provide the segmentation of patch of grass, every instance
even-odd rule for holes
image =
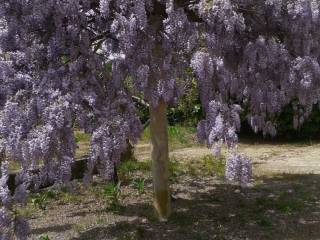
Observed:
[[[35,193],[30,195],[29,201],[34,208],[37,208],[42,210],[46,210],[49,203],[55,200],[57,200],[60,202],[69,203],[80,202],[81,200],[82,195],[70,193],[67,189],[63,188],[62,187],[59,191],[55,190],[48,189],[40,192],[39,193]]]
[[[225,174],[225,168],[226,162],[225,164],[225,159],[221,157],[222,158],[216,158],[215,156],[211,155],[207,155],[202,158],[202,159],[204,166],[204,171],[206,175],[210,175],[214,174],[219,177],[223,177]]]
[[[304,208],[304,204],[301,200],[293,199],[290,200],[286,199],[288,200],[283,200],[278,202],[275,204],[275,208],[281,212],[288,214],[292,214],[293,212],[298,211]]]
[[[152,171],[151,170],[151,161],[124,161],[123,163],[122,161],[117,170],[118,170],[118,175],[119,179],[123,182],[129,182],[132,178],[134,174],[136,171],[140,171],[144,173]]]
[[[192,127],[185,127],[177,125],[178,126],[169,126],[168,129],[168,137],[170,142],[176,142],[181,144],[185,146],[189,146],[194,144],[195,143],[194,139],[195,141],[196,128]]]
[[[75,138],[76,143],[85,142],[90,142],[90,135],[82,131],[77,130],[77,131],[74,132]]]
[[[120,213],[124,212],[125,208],[125,207],[121,205],[120,200],[121,192],[120,185],[121,187],[121,182],[116,183],[118,184],[112,183],[107,183],[103,189],[101,194],[104,199],[109,203],[108,208],[107,206],[106,211],[110,211],[111,212],[120,214]]]
[[[49,236],[47,235],[43,235],[39,237],[39,240],[50,240]]]
[[[85,133],[82,131],[77,130],[74,132],[76,144],[78,145],[78,148],[76,150],[76,157],[81,157],[87,154],[88,154],[90,145],[90,140],[91,136],[90,135]]]
[[[186,127],[178,125],[174,126],[168,126],[168,133],[169,147],[172,149],[176,149],[194,146],[198,144],[196,136],[196,128],[194,127]],[[147,127],[143,133],[141,140],[143,142],[150,142],[150,127]]]
[[[176,182],[178,181],[178,177],[182,175],[189,174],[187,175],[194,176],[201,175],[208,176],[217,175],[215,176],[223,177],[225,173],[225,159],[223,158],[217,158],[212,155],[209,155],[205,156],[199,160],[195,160],[190,162],[180,161],[174,157],[170,159],[169,166],[169,170],[171,181]]]
[[[31,202],[33,206],[42,210],[46,210],[48,203],[53,200],[56,199],[57,195],[56,193],[50,190],[49,190],[34,194],[31,195]]]
[[[135,189],[138,191],[139,195],[142,195],[145,191],[145,179],[141,178],[140,179],[136,179],[133,184]]]
[[[169,145],[171,149],[176,149],[194,146],[198,144],[196,136],[196,128],[192,127],[185,127],[177,125],[178,126],[169,126],[168,129],[168,133]]]
[[[124,171],[127,172],[142,171],[146,172],[151,170],[151,161],[125,161],[121,163],[118,169],[118,172]]]
[[[171,158],[169,162],[169,168],[170,180],[173,182],[178,182],[178,177],[184,174],[186,166],[185,166],[180,162],[174,158]]]
[[[9,161],[9,170],[10,174],[12,172],[18,172],[21,168],[21,164],[19,162],[15,161]]]
[[[96,220],[96,224],[99,225],[103,224],[105,222],[103,218],[99,218]]]
[[[141,139],[142,142],[150,142],[151,140],[151,138],[150,127],[148,126],[149,127],[145,128],[142,134]]]
[[[314,200],[314,196],[311,192],[305,191],[301,191],[300,193],[299,191],[299,196],[302,200],[307,201],[312,201]]]
[[[292,212],[301,210],[304,206],[304,205],[303,201],[295,197],[292,193],[290,194],[286,192],[285,192],[281,194],[275,204],[275,209],[276,209],[284,213],[291,214]]]
[[[256,198],[255,200],[255,204],[256,208],[255,207],[256,212],[263,212],[269,209],[273,209],[286,214],[291,214],[304,208],[304,202],[300,199],[297,198],[293,196],[288,195],[287,193],[282,193],[279,198],[275,199],[271,199],[263,197]]]
[[[18,208],[17,211],[17,215],[22,216],[29,218],[32,218],[34,213],[35,212],[33,207],[31,207],[27,206],[27,207]]]
[[[64,202],[73,203],[77,202],[81,202],[82,195],[70,193],[71,192],[61,192],[59,195],[59,199],[60,199]]]
[[[120,182],[116,184],[114,183],[107,183],[103,189],[103,195],[106,200],[112,202],[118,202],[121,192],[120,188],[121,182]]]
[[[314,200],[314,194],[309,191],[304,186],[300,184],[293,184],[293,189],[296,194],[296,196],[300,199],[304,201],[311,202]]]
[[[194,176],[198,175],[198,171],[196,170],[198,170],[197,166],[196,166],[193,164],[189,164],[187,168],[187,173],[192,176]]]
[[[179,174],[183,173],[183,168],[182,163],[181,163],[177,160],[175,158],[171,158],[169,162],[169,172],[172,174]]]

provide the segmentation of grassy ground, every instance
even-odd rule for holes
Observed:
[[[183,148],[199,146],[200,145],[197,140],[196,133],[196,128],[192,127],[184,127],[179,125],[177,126],[168,126],[168,137],[170,150],[180,149]],[[90,140],[90,135],[84,133],[84,132],[77,130],[75,133],[75,137],[78,147],[76,152],[76,156],[79,157],[83,156],[87,154],[89,150]],[[141,145],[150,143],[150,129],[148,126],[143,133],[140,140],[139,144]]]
[[[47,190],[31,197],[26,211],[29,215],[33,228],[33,233],[31,239],[39,239],[44,236],[50,239],[116,239],[123,240],[146,239],[280,239],[317,239],[320,235],[320,196],[319,187],[320,177],[316,175],[280,175],[256,178],[251,187],[244,189],[232,184],[225,182],[222,176],[224,169],[224,159],[216,159],[210,156],[204,158],[182,161],[173,158],[170,165],[174,213],[167,223],[158,222],[152,207],[152,186],[149,161],[137,162],[126,162],[119,168],[121,185],[104,184],[98,177],[89,188],[85,189],[80,184],[76,184],[73,194],[63,191]]]
[[[178,126],[169,126],[168,129],[168,136],[169,146],[170,150],[172,150],[190,147],[197,146],[199,145],[196,135],[196,128],[192,127],[185,127],[177,125]],[[150,129],[149,127],[145,129],[141,138],[140,144],[146,144],[150,143]]]
[[[149,129],[146,130],[136,151],[137,161],[127,161],[122,163],[118,170],[120,181],[119,185],[107,184],[97,177],[89,187],[84,187],[81,183],[76,181],[71,192],[66,189],[47,189],[42,192],[30,196],[27,208],[21,209],[20,213],[29,216],[33,231],[30,239],[70,239],[97,240],[108,239],[125,240],[154,239],[164,240],[193,239],[197,240],[222,239],[234,240],[241,239],[261,240],[266,239],[297,239],[306,240],[319,239],[320,233],[320,159],[320,144],[298,143],[291,144],[281,143],[242,142],[239,148],[253,158],[255,179],[249,187],[245,189],[224,180],[225,159],[213,157],[207,149],[195,142],[195,129],[179,127],[170,127],[169,136],[171,148],[170,173],[174,213],[167,223],[158,222],[152,206],[152,186],[149,135]],[[75,132],[79,147],[77,156],[85,155],[88,150],[89,137],[81,132]]]
[[[90,135],[87,134],[82,131],[77,130],[74,134],[75,134],[75,139],[78,147],[77,148],[76,153],[76,157],[78,158],[83,156],[87,154],[88,154],[90,145]]]

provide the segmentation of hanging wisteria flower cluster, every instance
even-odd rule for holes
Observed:
[[[296,115],[294,122],[298,126],[308,117],[314,104],[319,104],[320,88],[320,4],[318,0],[148,0],[71,0],[67,1],[17,0],[0,0],[0,158],[1,170],[0,195],[2,203],[0,211],[0,239],[10,239],[14,234],[20,239],[26,239],[28,227],[24,218],[11,214],[15,204],[23,204],[29,185],[36,189],[44,182],[66,183],[70,179],[76,146],[72,129],[75,124],[92,135],[90,156],[86,180],[90,180],[93,169],[97,166],[102,176],[108,180],[126,147],[128,140],[135,144],[142,130],[132,96],[138,94],[155,107],[162,100],[171,105],[176,104],[192,77],[189,70],[191,66],[198,81],[199,89],[206,118],[199,123],[199,137],[219,154],[222,143],[233,149],[236,145],[237,139],[236,131],[240,128],[239,114],[242,106],[249,122],[255,131],[261,131],[265,134],[277,134],[273,121],[284,106],[294,100]],[[227,177],[245,184],[250,178],[251,168],[247,157],[234,153],[227,162]],[[16,180],[16,191],[12,197],[7,187],[8,171],[8,158],[20,163],[21,171]]]
[[[226,163],[226,170],[225,175],[227,179],[232,181],[236,181],[240,183],[240,185],[245,187],[250,181],[252,177],[252,167],[250,159],[245,155],[234,152],[232,152],[228,157]]]

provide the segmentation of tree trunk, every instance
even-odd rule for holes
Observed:
[[[6,161],[5,160],[5,151],[0,151],[0,178],[2,175],[1,170],[2,166],[2,162]]]
[[[153,177],[154,199],[154,205],[157,212],[159,216],[160,221],[166,221],[171,213],[171,208],[169,182],[169,172],[168,165],[169,161],[168,144],[167,119],[166,111],[167,107],[165,102],[161,100],[157,107],[150,106],[150,125],[152,148],[152,171]]]

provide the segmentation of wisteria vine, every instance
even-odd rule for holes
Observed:
[[[24,204],[29,187],[39,188],[44,181],[63,183],[69,182],[76,148],[73,132],[75,124],[92,135],[90,156],[86,178],[88,182],[96,165],[104,178],[109,179],[115,166],[120,161],[121,153],[126,149],[128,140],[135,143],[143,130],[131,95],[138,94],[155,107],[161,99],[171,105],[176,104],[191,80],[190,67],[197,79],[203,107],[207,116],[198,126],[199,138],[213,148],[215,154],[219,154],[224,142],[231,149],[226,168],[226,177],[244,184],[251,179],[251,167],[249,159],[235,151],[240,121],[241,106],[246,108],[246,116],[253,129],[267,134],[276,135],[276,129],[273,120],[283,107],[292,101],[296,101],[294,125],[299,126],[309,115],[314,104],[319,104],[320,82],[320,2],[315,0],[125,0],[52,0],[0,0],[0,162],[1,166],[0,191],[1,203],[0,214],[0,239],[10,239],[14,235],[20,239],[26,239],[30,228],[23,217],[14,214],[15,205]],[[8,158],[20,163],[21,171],[16,180],[17,189],[12,197],[7,186],[8,174]]]

